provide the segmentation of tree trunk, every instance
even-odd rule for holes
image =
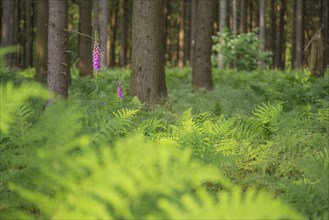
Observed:
[[[237,33],[237,0],[232,0],[232,31],[235,36]]]
[[[110,28],[110,49],[109,53],[110,57],[110,67],[112,67],[113,68],[115,66],[116,56],[115,52],[117,27],[118,15],[118,7],[119,5],[117,1],[112,1],[112,12]]]
[[[277,42],[276,38],[277,34],[277,24],[276,7],[276,0],[271,0],[271,25],[270,30],[271,38],[271,42],[272,60],[272,65],[274,68],[277,67],[276,57],[277,55]]]
[[[16,1],[14,0],[2,0],[2,19],[1,40],[1,47],[6,47],[10,46],[14,47],[16,43],[15,31],[16,27],[15,14],[16,16]],[[12,52],[5,55],[4,56],[4,62],[5,66],[9,67],[13,67],[15,64],[15,52]]]
[[[240,5],[241,3],[240,16],[240,32],[243,33],[247,32],[246,27],[247,26],[246,23],[246,0],[241,0]]]
[[[178,27],[177,36],[177,53],[178,67],[183,67],[184,65],[184,1],[181,1],[179,7],[179,14],[177,20],[177,29]]]
[[[212,89],[213,85],[211,67],[211,56],[212,42],[211,38],[213,29],[213,12],[214,0],[197,0],[196,27],[196,32],[195,45],[193,54],[192,75],[192,85],[194,89],[204,88],[208,89]]]
[[[36,71],[35,80],[43,84],[47,84],[47,77],[48,47],[48,21],[44,18],[48,18],[48,0],[41,1],[37,0],[36,0],[37,4],[36,21],[36,31],[35,52],[35,57],[36,55],[35,64]]]
[[[324,25],[322,30],[323,34],[324,43],[323,54],[323,68],[325,69],[326,67],[329,68],[329,44],[328,40],[329,38],[329,2],[325,0],[324,0],[324,4],[323,11],[324,9],[323,18],[323,23]]]
[[[163,0],[157,0],[147,1],[143,0],[133,0],[133,31],[132,54],[132,64],[131,87],[131,94],[138,97],[143,102],[150,104],[158,103],[167,97],[167,90],[165,81],[164,62],[164,25],[165,21]]]
[[[190,29],[191,21],[191,1],[189,0],[184,0],[185,5],[184,10],[184,64],[185,66],[187,62],[190,61],[190,49],[191,43],[190,45],[191,39],[191,34]]]
[[[170,0],[165,0],[165,46],[164,50],[166,61],[170,61],[172,60],[171,53],[171,49],[170,51],[171,45],[171,36],[170,38],[171,29],[170,24],[171,18],[170,13],[171,15],[171,9]]]
[[[49,1],[49,12],[48,35],[48,57],[52,59],[48,59],[48,72],[47,79],[48,87],[49,91],[53,92],[58,95],[62,97],[66,98],[68,94],[69,74],[69,63],[68,63],[70,54],[69,51],[69,44],[68,31],[63,31],[68,29],[68,0],[58,0],[56,1]]]
[[[31,14],[32,1],[30,0],[25,0],[26,12],[26,20],[25,18],[26,24],[26,33],[25,52],[25,67],[31,67],[32,65],[32,12]]]
[[[107,68],[108,66],[107,52],[107,48],[108,24],[108,0],[102,0],[101,3],[101,15],[100,34],[100,42],[101,64],[101,68]]]
[[[92,76],[92,45],[93,41],[92,38],[86,37],[88,36],[79,35],[79,57],[80,55],[79,64],[79,68],[80,76]],[[91,36],[92,35],[91,30],[92,32],[91,21],[91,9],[92,5],[91,1],[80,1],[80,13],[79,17],[80,25],[80,32],[87,35]]]
[[[266,6],[265,1],[267,0],[260,0],[260,17],[259,15],[260,29],[259,35],[260,37],[260,52],[264,52],[265,50],[265,38],[266,40],[265,32],[266,28],[265,23],[265,18]],[[265,63],[263,59],[260,59],[259,68],[261,69],[265,67]]]
[[[224,34],[227,22],[227,0],[220,0],[220,4],[219,8],[220,12],[218,13],[220,14],[219,18],[219,30],[221,34]],[[224,59],[223,54],[219,52],[218,55],[218,68],[223,68],[224,66]]]
[[[279,69],[283,70],[285,66],[285,34],[284,27],[285,23],[284,18],[285,13],[286,1],[284,0],[280,0],[280,11],[279,26],[279,30],[277,33],[277,40],[278,38],[277,46],[276,61],[276,65]]]
[[[93,21],[94,25],[93,34],[94,36],[95,32],[99,32],[99,0],[94,0],[93,8],[94,10]]]
[[[128,7],[128,2],[125,0],[121,0],[121,30],[120,43],[121,47],[120,56],[120,67],[124,68],[127,64],[127,27],[128,13],[127,15]]]
[[[302,67],[303,63],[303,53],[302,49],[303,45],[303,21],[302,17],[303,13],[303,0],[297,0],[296,4],[296,46],[295,57],[296,59],[295,64],[298,69]]]
[[[191,0],[191,31],[191,45],[190,47],[191,49],[190,57],[191,67],[193,63],[193,57],[195,40],[196,24],[196,12],[197,4],[197,0]]]

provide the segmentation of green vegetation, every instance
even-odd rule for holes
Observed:
[[[45,108],[48,92],[29,78],[31,70],[18,73],[1,69],[1,166],[0,203],[1,219],[31,218],[36,219],[78,219],[82,218],[99,219],[185,219],[329,219],[328,185],[329,181],[329,72],[322,78],[314,78],[306,71],[282,72],[273,70],[247,72],[231,70],[214,70],[215,89],[211,91],[201,90],[194,92],[191,87],[191,68],[178,69],[167,69],[166,73],[169,96],[167,104],[147,110],[136,98],[128,97],[129,79],[129,70],[119,69],[100,72],[99,84],[100,92],[95,93],[96,79],[76,77],[77,71],[72,69],[73,78],[69,99],[64,102],[58,102]],[[118,77],[122,83],[125,96],[122,103],[116,93]],[[98,122],[98,108],[100,117]]]

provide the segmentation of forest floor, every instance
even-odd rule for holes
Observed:
[[[191,68],[165,70],[169,100],[163,105],[148,109],[135,98],[129,96],[130,71],[126,69],[102,70],[98,78],[100,90],[96,91],[96,79],[78,78],[77,69],[72,69],[73,78],[68,100],[54,104],[45,109],[44,105],[48,97],[47,91],[32,80],[34,70],[30,69],[20,72],[1,70],[1,166],[0,203],[1,219],[43,218],[141,219],[149,218],[174,219],[208,218],[219,219],[297,219],[329,219],[329,72],[322,78],[314,78],[306,71],[287,71],[267,70],[250,72],[231,70],[213,70],[214,89],[210,91],[205,90],[193,91],[191,84]],[[120,78],[124,94],[122,102],[117,95],[117,82]]]

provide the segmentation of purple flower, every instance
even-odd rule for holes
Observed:
[[[123,91],[122,90],[120,81],[118,81],[118,83],[117,94],[121,101],[123,98]]]
[[[99,71],[100,69],[100,59],[101,61],[100,52],[99,43],[96,37],[95,38],[93,52],[93,68],[95,71]]]

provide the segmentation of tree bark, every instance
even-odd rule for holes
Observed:
[[[324,40],[323,57],[323,64],[324,70],[326,67],[329,68],[329,41],[328,43],[329,35],[329,2],[324,0],[324,4],[323,11],[324,9],[323,18],[323,23],[324,25],[322,30],[323,34],[323,39],[325,39],[327,40]]]
[[[107,50],[107,45],[108,27],[108,1],[106,0],[102,0],[101,3],[101,15],[100,34],[100,42],[101,64],[101,68],[106,68],[108,67]]]
[[[14,0],[2,0],[2,19],[1,40],[1,47],[4,47],[15,46],[16,42],[15,32],[16,26],[15,15],[16,17],[16,1]],[[10,52],[12,53],[5,54],[4,57],[4,63],[6,67],[13,67],[15,64],[15,52]]]
[[[91,38],[81,35],[79,35],[79,57],[80,55],[79,64],[79,68],[80,76],[92,76],[92,44],[93,42]],[[80,13],[79,17],[80,25],[80,32],[87,35],[91,36],[92,35],[91,30],[92,32],[91,21],[91,11],[92,5],[91,1],[80,1]]]
[[[112,12],[110,28],[110,49],[109,53],[110,57],[110,67],[112,67],[112,69],[115,65],[116,57],[115,51],[117,30],[118,12],[118,7],[119,5],[117,1],[112,1]]]
[[[232,0],[232,31],[235,36],[237,33],[237,2],[236,0]]]
[[[265,32],[266,28],[265,24],[265,20],[266,4],[265,0],[260,0],[260,14],[259,18],[260,26],[260,30],[259,34],[260,38],[260,52],[264,52],[265,50],[265,38],[266,40]],[[265,63],[263,59],[260,59],[259,68],[261,69],[265,67]]]
[[[220,17],[219,24],[219,30],[221,34],[224,34],[227,22],[227,0],[220,0],[220,4],[219,8],[220,12],[219,12],[220,14],[219,19]],[[218,55],[218,68],[223,68],[224,66],[224,59],[223,54],[219,52]]]
[[[191,31],[191,45],[190,47],[191,49],[190,57],[191,67],[193,63],[193,57],[195,40],[196,24],[196,12],[197,4],[197,0],[191,0]]]
[[[177,20],[177,29],[178,27],[177,36],[177,55],[178,67],[183,67],[184,65],[184,1],[181,1],[179,5],[179,14]]]
[[[277,67],[276,59],[277,53],[277,38],[276,40],[277,32],[277,24],[276,7],[276,0],[271,0],[271,29],[270,27],[271,41],[270,39],[271,43],[272,57],[272,67]]]
[[[133,21],[132,64],[131,87],[131,94],[138,97],[143,102],[150,104],[158,103],[167,97],[167,90],[165,81],[164,62],[164,29],[165,18],[164,15],[164,5],[162,0],[154,0],[150,1],[140,0],[133,0]]]
[[[36,57],[35,61],[35,65],[36,71],[35,80],[40,83],[45,84],[47,83],[47,72],[48,52],[47,54],[48,48],[48,21],[44,18],[48,18],[48,0],[41,1],[37,0],[36,0],[37,4],[36,21],[36,31],[35,52]]]
[[[32,46],[33,42],[32,35],[32,12],[31,14],[32,1],[30,0],[25,0],[26,12],[26,20],[25,18],[26,24],[26,33],[25,52],[25,67],[31,67],[32,65]]]
[[[99,0],[94,0],[93,7],[94,14],[93,15],[93,21],[94,25],[93,34],[95,34],[95,32],[99,32]]]
[[[191,34],[190,30],[191,20],[191,1],[189,0],[184,0],[185,5],[184,10],[184,64],[185,66],[187,62],[190,61],[190,49],[191,43],[190,45],[191,39]]]
[[[246,0],[241,0],[240,5],[241,3],[240,16],[240,32],[243,33],[247,32],[246,27],[247,26],[246,23]]]
[[[284,28],[285,22],[284,17],[285,13],[286,1],[284,0],[280,0],[280,10],[279,27],[279,31],[275,34],[277,34],[277,40],[278,38],[277,45],[276,61],[276,65],[279,69],[283,70],[285,66],[285,33]]]
[[[195,45],[193,54],[192,75],[192,85],[194,89],[204,88],[208,89],[212,89],[213,85],[211,67],[211,56],[212,42],[211,38],[213,30],[213,11],[214,1],[210,0],[201,0],[203,1],[197,0],[196,26],[196,30]]]
[[[303,0],[297,0],[296,5],[296,46],[295,57],[296,59],[295,64],[297,69],[301,68],[303,64],[303,48],[302,50],[303,44],[303,21],[302,17],[303,13]]]
[[[128,9],[128,2],[125,0],[121,0],[121,13],[120,11],[121,17],[121,32],[120,43],[121,47],[120,56],[120,67],[124,68],[127,64],[127,29],[128,13],[127,15]]]
[[[58,95],[62,97],[66,98],[68,94],[69,76],[69,63],[68,63],[70,55],[69,50],[69,41],[67,29],[68,29],[68,0],[57,0],[55,1],[49,1],[49,13],[48,36],[48,57],[52,59],[48,59],[48,72],[47,79],[48,87],[49,91],[53,92]]]

